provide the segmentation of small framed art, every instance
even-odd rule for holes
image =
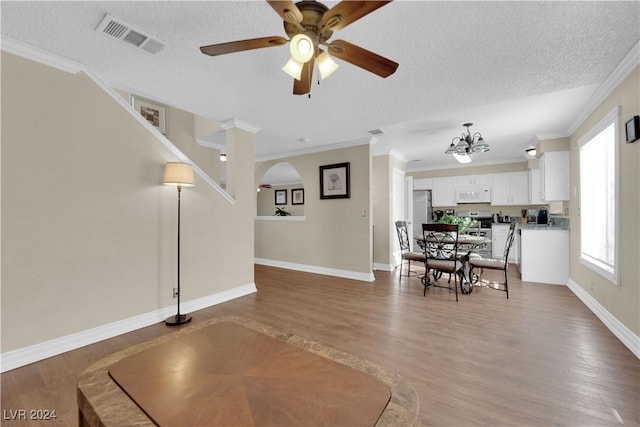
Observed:
[[[303,205],[304,203],[304,189],[302,188],[298,188],[296,189],[292,189],[291,191],[292,205]]]
[[[284,190],[276,190],[274,191],[275,197],[275,205],[286,205],[287,203],[287,190],[282,189]]]
[[[130,103],[136,111],[142,115],[145,119],[162,133],[162,134],[167,135],[167,106],[130,94]]]

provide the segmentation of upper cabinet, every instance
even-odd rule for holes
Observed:
[[[544,202],[542,192],[540,172],[539,168],[529,170],[529,180],[530,184],[529,199],[529,204],[543,204]]]
[[[525,205],[529,203],[529,175],[528,171],[502,173],[493,175],[493,181],[491,197],[491,204],[503,206],[508,205]]]
[[[570,173],[569,169],[570,161],[568,151],[559,151],[557,152],[546,152],[540,157],[539,166],[541,194],[543,202],[560,201],[566,201],[570,199],[570,186],[569,177]]]
[[[447,207],[456,205],[455,197],[456,177],[441,177],[439,178],[433,178],[432,183],[432,207]]]
[[[457,187],[464,186],[483,185],[492,186],[492,174],[483,174],[481,175],[474,175],[460,176],[456,177],[456,183]]]
[[[414,179],[413,182],[413,189],[416,190],[431,190],[433,187],[433,179],[431,178],[423,178],[421,179]]]

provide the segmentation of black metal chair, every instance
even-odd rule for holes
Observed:
[[[458,273],[462,266],[458,256],[458,224],[451,224],[429,223],[427,224],[422,224],[425,255],[425,266],[427,274],[423,277],[424,293],[426,297],[426,290],[428,286],[440,287],[452,290],[449,279],[447,286],[439,285],[434,274],[434,282],[429,282],[429,270],[453,274],[454,278],[454,284],[453,289],[455,293],[458,302]]]
[[[508,257],[515,235],[515,230],[517,226],[517,222],[512,222],[509,229],[502,259],[484,258],[473,258],[469,260],[472,271],[472,275],[477,275],[478,277],[476,284],[485,287],[506,292],[506,298],[509,299],[508,284]],[[500,283],[484,280],[482,276],[485,269],[503,271],[504,275],[504,282]],[[479,268],[479,273],[474,272]]]
[[[408,271],[406,277],[410,277],[411,261],[417,261],[421,263],[425,263],[425,255],[421,253],[411,251],[409,238],[406,221],[396,221],[395,224],[400,246],[401,252],[400,275],[399,281],[401,280],[402,274],[402,267],[405,260],[408,264],[407,271]]]

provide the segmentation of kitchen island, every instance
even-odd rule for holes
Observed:
[[[541,283],[566,285],[569,277],[569,233],[568,226],[555,226],[531,224],[522,224],[520,228],[520,266],[521,278],[523,282],[537,282]]]

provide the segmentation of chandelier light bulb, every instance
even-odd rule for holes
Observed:
[[[290,44],[290,48],[291,56],[297,61],[301,63],[306,63],[313,57],[314,53],[314,47],[313,42],[309,36],[305,34],[296,34],[291,40]]]

